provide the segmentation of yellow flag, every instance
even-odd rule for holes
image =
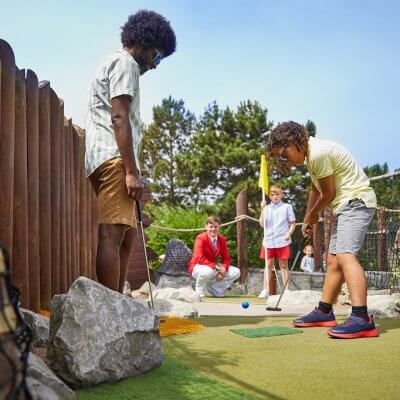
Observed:
[[[260,174],[258,183],[258,187],[262,188],[263,189],[265,194],[267,194],[269,190],[269,184],[268,169],[268,165],[267,160],[265,155],[261,155],[261,159]]]

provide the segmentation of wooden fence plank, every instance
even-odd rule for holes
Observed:
[[[15,113],[14,109],[15,101],[15,60],[13,52],[8,43],[0,39],[0,59],[1,67],[0,90],[0,136],[1,140],[0,153],[0,167],[1,185],[0,208],[0,242],[7,250],[12,261],[13,220],[13,196],[14,174],[14,144],[15,122]]]
[[[28,222],[29,274],[29,301],[30,309],[36,313],[40,312],[40,269],[39,246],[39,148],[39,97],[38,80],[36,74],[29,69],[26,74],[26,102],[27,138],[28,200],[29,205],[28,210]]]
[[[85,148],[84,137],[80,135],[79,142],[79,150],[81,163],[80,176],[79,174],[80,184],[80,215],[79,213],[80,218],[79,222],[80,232],[80,250],[79,254],[80,258],[80,275],[88,277],[90,276],[89,274],[87,262],[88,243],[87,240],[87,228],[88,230],[87,219],[88,208],[87,197],[88,181],[85,175],[83,166],[84,164],[84,154]]]
[[[51,160],[51,292],[52,296],[60,293],[60,178],[61,156],[61,150],[60,111],[60,102],[56,94],[53,90],[50,90],[50,109],[51,113],[50,128]]]
[[[27,143],[26,120],[26,96],[24,71],[20,71],[16,68],[15,93],[15,136],[14,159],[14,189],[13,212],[13,268],[12,281],[14,285],[20,292],[20,300],[23,307],[29,308],[29,286],[28,263],[28,191],[27,168]]]
[[[67,291],[71,284],[73,279],[72,268],[72,259],[71,236],[71,180],[70,173],[71,175],[70,152],[70,141],[69,128],[69,124],[67,121],[64,127],[65,145],[65,191],[66,205],[65,203],[66,211],[65,219],[66,223],[66,246],[67,268]]]
[[[94,191],[92,187],[90,187],[91,205],[91,242],[92,266],[92,270],[91,279],[96,280],[97,282],[96,267],[96,262],[95,264],[97,249],[98,227],[98,215],[97,198]]]
[[[73,130],[73,140],[74,162],[74,166],[73,170],[74,174],[75,192],[74,196],[75,210],[75,263],[76,261],[75,269],[76,277],[80,277],[80,249],[81,245],[80,230],[80,214],[81,210],[80,199],[80,176],[81,164],[80,153],[79,149],[80,141],[79,136],[77,130],[74,125]]]
[[[40,255],[40,280],[41,306],[43,310],[48,310],[51,302],[51,188],[51,153],[50,130],[50,85],[48,81],[43,81],[39,83],[39,138],[40,142],[39,151],[39,213],[40,217],[39,221],[40,239],[39,245]]]
[[[68,275],[67,252],[67,223],[66,219],[67,215],[66,204],[67,200],[66,199],[66,138],[64,124],[64,102],[60,99],[60,119],[59,123],[60,135],[60,203],[60,293],[66,293],[68,286]]]
[[[77,278],[77,274],[76,239],[76,220],[75,222],[76,204],[75,200],[76,198],[76,192],[75,181],[74,166],[75,162],[74,151],[73,128],[71,119],[69,119],[68,123],[69,147],[68,145],[69,153],[69,161],[70,165],[69,167],[70,171],[69,175],[70,179],[70,213],[71,235],[71,266],[72,282]]]

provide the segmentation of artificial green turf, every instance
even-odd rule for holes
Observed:
[[[369,338],[349,340],[331,339],[326,334],[327,328],[304,328],[303,334],[261,338],[253,341],[241,336],[230,334],[229,330],[233,328],[253,328],[278,325],[290,327],[292,318],[270,317],[204,317],[197,320],[206,327],[202,332],[165,338],[163,342],[165,354],[174,356],[191,369],[220,380],[264,399],[277,400],[312,400],[329,399],[352,400],[356,399],[367,400],[377,399],[388,400],[399,398],[400,388],[399,370],[400,360],[400,319],[375,320],[382,336],[375,338]]]
[[[230,329],[231,332],[238,334],[247,338],[252,338],[269,337],[286,335],[302,333],[302,330],[279,326],[271,326],[273,327],[250,328],[234,329]]]
[[[191,370],[184,366],[172,357],[165,357],[163,366],[148,373],[132,378],[127,379],[111,384],[100,385],[93,388],[82,389],[77,392],[76,400],[134,400],[138,399],[143,400],[217,400],[258,400],[259,398],[243,392],[220,381],[213,380],[203,375]]]
[[[303,334],[261,338],[253,340],[229,333],[230,328],[255,328],[277,325],[291,327],[291,319],[278,317],[204,317],[196,320],[206,327],[203,331],[194,333],[163,338],[163,345],[166,358],[163,366],[148,373],[113,384],[78,391],[78,400],[112,400],[149,399],[191,400],[210,399],[217,400],[252,399],[257,398],[273,400],[316,400],[333,398],[343,400],[370,400],[375,399],[386,400],[399,398],[400,388],[399,370],[400,344],[400,319],[376,320],[381,337],[350,340],[331,339],[326,334],[326,328],[311,328],[303,330]]]

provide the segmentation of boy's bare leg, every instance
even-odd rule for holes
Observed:
[[[350,253],[337,254],[338,262],[342,269],[344,275],[344,279],[347,284],[351,300],[352,306],[366,306],[367,302],[367,280],[363,269],[357,259],[355,255]]]
[[[110,289],[117,291],[119,286],[120,266],[120,250],[123,240],[126,228],[126,225],[116,224],[99,224],[99,231],[96,261],[96,269],[98,281],[102,284]]]
[[[285,283],[287,282],[289,278],[288,267],[288,260],[279,260],[279,266],[281,271],[283,283],[283,287],[285,287]],[[287,291],[289,288],[289,284],[287,284],[286,289]]]
[[[118,290],[122,294],[127,275],[128,265],[133,245],[136,235],[136,228],[127,228],[120,250],[120,270]]]
[[[321,299],[321,301],[326,303],[333,304],[336,300],[339,293],[340,293],[341,287],[344,281],[344,276],[343,271],[341,267],[338,262],[337,256],[329,253],[327,263],[327,272],[324,283]]]
[[[270,258],[272,259],[268,259],[268,266],[267,271],[265,268],[264,271],[264,286],[263,284],[264,290],[266,290],[268,294],[270,289],[267,284],[267,275],[266,275],[268,272],[268,282],[270,283],[273,278],[273,268],[275,260],[274,258]]]

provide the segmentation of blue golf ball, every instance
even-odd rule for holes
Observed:
[[[242,308],[247,309],[249,306],[249,302],[247,301],[243,301],[241,305],[242,305]]]

